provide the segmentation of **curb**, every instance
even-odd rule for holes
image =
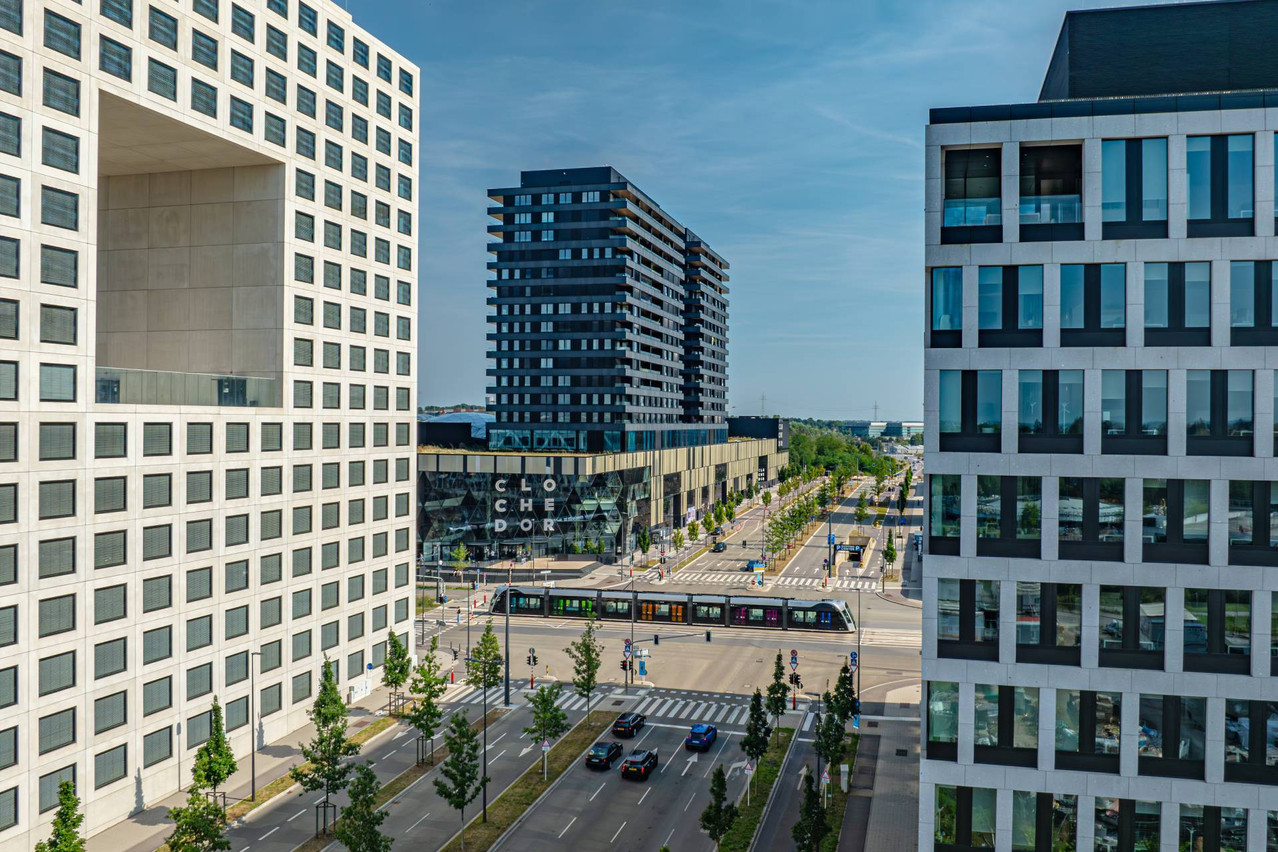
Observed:
[[[798,741],[803,717],[801,716],[798,722],[778,772],[777,778],[768,794],[768,798],[760,813],[760,817],[747,848],[747,852],[751,852],[755,849],[759,834],[769,815],[775,799],[776,794],[788,763]]]

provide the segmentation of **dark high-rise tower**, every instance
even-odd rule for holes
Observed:
[[[489,408],[498,421],[489,431],[491,448],[587,452],[639,450],[701,445],[726,440],[727,340],[727,262],[613,168],[522,171],[520,187],[490,189],[492,225],[490,297]]]

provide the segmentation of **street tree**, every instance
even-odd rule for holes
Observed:
[[[831,709],[838,714],[843,724],[847,723],[854,715],[858,715],[860,708],[855,687],[855,676],[850,669],[849,664],[845,662],[842,666],[838,675],[830,704]]]
[[[804,774],[804,789],[800,807],[799,819],[792,829],[792,835],[798,852],[818,852],[822,841],[829,832],[825,811],[815,785],[811,771]]]
[[[370,764],[365,763],[355,767],[353,780],[350,785],[349,802],[342,810],[341,817],[334,834],[337,841],[343,844],[349,852],[389,852],[394,839],[383,834],[380,827],[388,814],[377,807],[376,800],[381,788],[375,772]]]
[[[891,570],[894,566],[897,554],[894,542],[894,537],[889,533],[886,538],[886,542],[884,550],[885,570]]]
[[[441,765],[439,773],[442,777],[436,777],[433,782],[436,792],[453,808],[459,811],[462,827],[460,848],[465,849],[465,808],[477,797],[488,778],[481,777],[478,736],[462,713],[458,712],[453,714],[444,737],[448,755]]]
[[[80,832],[84,817],[80,810],[80,801],[75,791],[75,783],[70,780],[62,780],[58,786],[58,807],[52,823],[52,833],[48,840],[41,840],[35,846],[35,852],[85,852],[85,841]]]
[[[471,652],[471,657],[466,661],[467,675],[467,682],[478,688],[486,690],[500,685],[502,681],[502,664],[504,659],[500,645],[493,628],[493,620],[489,619],[481,636]]]
[[[699,538],[700,530],[700,524],[696,519],[690,521],[688,525],[690,540],[695,542]]]
[[[676,529],[672,536],[672,544],[676,550],[682,549],[685,543],[685,535],[682,529]]]
[[[898,513],[903,514],[907,506],[908,498],[907,487],[903,487],[898,493],[897,502]]]
[[[164,842],[170,852],[225,852],[232,847],[225,835],[226,811],[218,802],[205,796],[197,786],[193,785],[188,793],[187,805],[169,809],[168,816],[174,823],[173,829]]]
[[[864,523],[868,514],[867,501],[864,493],[860,493],[857,504],[855,508],[854,516],[857,523]]]
[[[772,730],[767,721],[767,713],[762,692],[757,687],[750,701],[745,733],[741,741],[741,748],[757,768],[768,747],[768,741]]]
[[[409,690],[417,700],[405,717],[407,722],[418,731],[418,763],[422,763],[425,753],[421,746],[426,740],[430,741],[430,754],[433,762],[434,741],[444,717],[439,701],[447,690],[447,679],[442,672],[442,667],[437,657],[439,640],[437,635],[432,637],[429,649],[415,669]]]
[[[562,684],[540,686],[529,698],[532,716],[532,724],[523,730],[534,744],[559,738],[571,728],[566,713],[556,705],[563,687]],[[543,779],[547,777],[548,770],[547,761],[547,751],[543,749]]]
[[[406,646],[391,628],[388,632],[387,643],[387,651],[383,667],[383,683],[390,691],[392,713],[397,712],[401,709],[400,692],[409,679],[412,665]]]
[[[785,713],[787,701],[789,697],[789,687],[786,681],[782,656],[782,652],[778,650],[775,661],[774,670],[772,680],[767,689],[766,709],[775,719],[774,731],[779,728],[781,716]]]
[[[456,574],[458,580],[464,580],[465,572],[470,567],[469,551],[464,545],[459,544],[449,553],[449,561]]]
[[[652,546],[652,540],[649,528],[645,526],[639,529],[636,538],[636,543],[638,548],[643,555],[646,564],[648,554]]]
[[[717,850],[721,841],[736,820],[738,813],[735,803],[727,802],[727,783],[723,767],[720,763],[713,772],[710,787],[710,802],[700,815],[700,826],[715,844]]]
[[[819,715],[815,726],[813,747],[815,752],[828,767],[832,766],[840,761],[844,753],[844,747],[845,729],[844,724],[838,713],[831,709],[822,716]],[[829,694],[827,691],[825,698],[828,707]]]
[[[222,708],[215,696],[210,713],[211,717],[209,738],[202,744],[195,755],[192,773],[194,787],[210,790],[215,798],[219,798],[218,791],[221,786],[236,770],[237,763],[225,732]]]
[[[568,645],[566,651],[573,663],[573,673],[572,684],[578,696],[585,698],[587,711],[590,709],[593,692],[598,686],[598,675],[602,662],[602,644],[597,637],[595,617],[592,615],[578,639]]]
[[[764,490],[761,498],[765,508],[769,506],[772,501],[772,494],[770,491]]]
[[[345,759],[359,753],[360,747],[347,737],[348,708],[340,693],[331,663],[325,654],[319,690],[314,703],[308,714],[315,730],[312,740],[301,746],[301,754],[307,763],[290,768],[290,776],[306,791],[324,791],[323,805],[326,821],[329,808],[333,807],[331,797],[348,786],[352,765]]]

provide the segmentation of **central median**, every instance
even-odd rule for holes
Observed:
[[[754,775],[755,786],[747,804],[738,801],[738,816],[719,845],[720,852],[746,852],[751,845],[774,787],[780,775],[782,765],[795,733],[795,728],[782,727],[777,729],[776,736],[759,762]]]

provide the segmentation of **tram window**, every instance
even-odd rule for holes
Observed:
[[[604,611],[606,615],[628,616],[630,611],[630,602],[622,600],[606,600],[604,606]]]
[[[695,617],[699,620],[712,620],[717,622],[722,620],[723,615],[721,606],[717,605],[711,605],[697,604],[695,607]]]
[[[802,625],[807,625],[814,624],[816,613],[812,611],[801,611],[790,610],[791,624]]]

